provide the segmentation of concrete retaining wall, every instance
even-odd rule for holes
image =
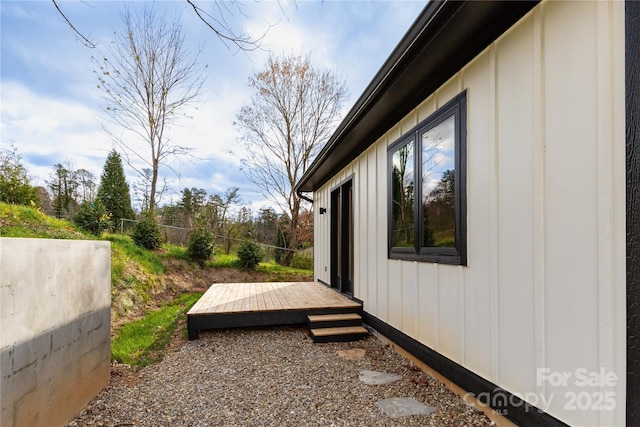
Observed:
[[[102,241],[81,241],[65,240],[0,238],[0,391],[1,411],[0,426],[50,426],[63,425],[73,417],[109,382],[110,368],[110,243]]]

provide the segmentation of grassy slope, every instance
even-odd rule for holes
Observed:
[[[38,238],[65,239],[88,239],[89,237],[75,228],[72,224],[67,221],[61,220],[47,216],[39,210],[34,208],[25,206],[11,205],[0,202],[0,236],[5,237]]]
[[[156,310],[151,312],[142,318],[127,324],[120,328],[112,342],[112,360],[117,360],[118,362],[141,367],[159,360],[161,356],[158,351],[163,349],[169,342],[177,326],[181,316],[184,316],[191,306],[201,297],[202,293],[184,295]]]
[[[145,305],[152,297],[154,290],[162,285],[162,276],[167,270],[160,257],[157,253],[140,248],[127,236],[112,234],[103,234],[102,238],[111,241],[112,255],[112,297],[113,315],[117,318],[125,316],[137,308]]]
[[[164,347],[177,326],[179,316],[185,313],[202,294],[187,294],[167,304],[158,310],[145,313],[140,311],[153,296],[153,290],[161,285],[162,276],[167,270],[158,253],[138,248],[129,237],[113,234],[104,234],[100,239],[111,240],[112,316],[114,321],[135,311],[145,316],[141,319],[126,324],[116,332],[116,336],[112,343],[112,359],[135,365],[142,366],[158,358],[151,353]],[[5,237],[66,239],[98,239],[96,237],[81,231],[68,221],[51,218],[35,208],[0,203],[0,236]]]
[[[102,239],[111,240],[112,263],[111,267],[113,316],[118,318],[127,314],[136,308],[148,302],[151,297],[153,288],[159,285],[162,275],[166,269],[157,253],[141,249],[135,245],[128,236],[105,234]],[[65,239],[96,239],[98,238],[76,228],[71,222],[50,217],[46,215],[39,210],[31,207],[0,203],[0,235],[4,237]]]
[[[136,366],[143,366],[160,358],[158,351],[166,345],[178,325],[178,321],[199,298],[202,293],[188,293],[171,300],[151,301],[164,286],[165,276],[170,275],[166,265],[178,261],[180,269],[187,269],[195,276],[200,275],[200,269],[188,260],[186,248],[173,245],[164,245],[161,251],[150,251],[137,247],[128,235],[104,234],[99,238],[111,241],[112,315],[112,321],[123,325],[116,330],[112,342],[112,359]],[[69,239],[98,239],[79,230],[70,222],[49,217],[35,208],[0,203],[0,236],[7,237]],[[311,280],[312,271],[291,268],[269,263],[261,263],[253,278],[263,281]],[[237,257],[230,255],[217,255],[213,260],[206,263],[205,272],[214,270],[236,269]],[[148,310],[148,306],[160,306],[159,309]]]

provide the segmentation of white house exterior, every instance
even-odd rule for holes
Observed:
[[[430,2],[296,187],[299,193],[313,193],[315,240],[315,278],[363,302],[365,322],[513,421],[523,425],[554,425],[601,426],[640,425],[638,302],[640,229],[638,210],[640,171],[639,91],[640,9],[633,1],[504,2]],[[455,155],[443,148],[437,153],[455,174],[455,232],[442,249],[426,223],[427,199],[433,194],[425,142],[446,124],[442,117],[455,124]],[[402,168],[412,169],[408,179],[394,181],[399,159],[408,152]],[[403,214],[396,208],[401,193],[416,199]],[[404,214],[411,216],[407,233],[397,225]]]

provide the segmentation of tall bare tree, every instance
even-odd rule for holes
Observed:
[[[238,111],[235,124],[242,132],[245,151],[243,161],[247,177],[262,191],[263,195],[278,204],[290,216],[288,249],[296,249],[298,244],[297,231],[302,200],[294,191],[294,186],[304,173],[334,129],[347,94],[344,81],[331,71],[312,66],[310,55],[287,55],[280,57],[270,56],[264,69],[255,73],[249,80],[249,87],[254,91],[250,101]],[[288,251],[283,263],[289,263],[293,255],[293,251]]]
[[[168,131],[171,125],[184,116],[184,109],[196,100],[202,89],[206,67],[199,64],[199,52],[190,52],[185,44],[181,23],[177,18],[170,20],[163,16],[157,15],[152,4],[146,3],[139,8],[126,7],[122,17],[122,29],[114,34],[112,43],[102,47],[99,56],[94,57],[96,71],[110,123],[134,133],[136,141],[127,141],[107,125],[103,126],[121,149],[128,164],[136,170],[142,179],[149,179],[149,210],[154,211],[157,201],[159,168],[168,163],[171,158],[187,154],[190,149],[171,140]],[[150,175],[145,173],[144,169],[150,169]]]
[[[96,199],[97,191],[96,176],[91,172],[82,168],[74,171],[74,177],[78,185],[77,192],[77,199],[79,203],[86,202],[92,202]]]
[[[65,218],[70,219],[73,215],[79,203],[77,199],[78,182],[75,178],[75,172],[72,163],[68,161],[65,164],[59,163],[54,166],[54,171],[50,174],[50,178],[47,182],[53,196],[54,211],[57,218]]]

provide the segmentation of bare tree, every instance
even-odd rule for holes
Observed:
[[[54,166],[54,171],[50,174],[50,178],[47,182],[52,194],[55,214],[56,218],[65,218],[70,219],[73,215],[78,205],[77,195],[78,183],[75,178],[75,173],[73,165],[70,161],[66,161],[65,164],[59,163]]]
[[[95,200],[97,192],[96,176],[91,172],[82,168],[74,171],[74,176],[76,181],[78,185],[77,192],[77,199],[79,203],[86,202],[92,202]]]
[[[334,72],[314,67],[308,55],[291,55],[279,57],[270,56],[263,70],[255,73],[249,80],[249,87],[253,89],[251,101],[238,112],[235,124],[243,133],[245,152],[243,162],[247,176],[262,192],[268,198],[275,202],[290,216],[288,249],[296,249],[298,244],[297,231],[302,200],[294,191],[294,186],[304,173],[334,129],[347,94],[344,82]],[[294,252],[288,250],[284,262],[289,263]]]
[[[157,185],[160,166],[167,165],[170,158],[187,154],[191,149],[173,142],[168,133],[168,128],[184,115],[184,109],[196,100],[203,86],[206,68],[199,63],[198,52],[192,54],[185,45],[181,22],[177,19],[169,20],[155,13],[153,5],[146,4],[140,9],[126,8],[122,16],[123,29],[115,34],[112,43],[104,47],[94,61],[100,89],[107,105],[106,110],[111,123],[132,132],[139,140],[130,142],[103,126],[122,151],[127,162],[143,178],[148,177],[144,170],[149,168],[149,208],[152,212],[156,206],[158,191]]]

